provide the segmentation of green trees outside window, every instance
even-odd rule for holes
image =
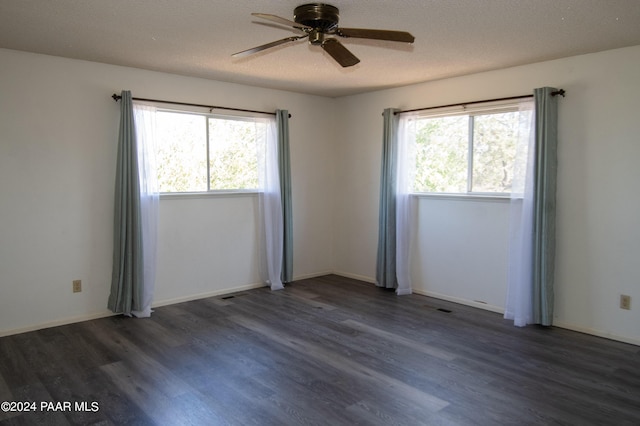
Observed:
[[[264,159],[264,149],[267,127],[266,122],[258,118],[242,117],[224,117],[201,114],[166,111],[158,112],[156,157],[160,192],[197,192],[223,190],[253,190],[259,188],[259,169]]]
[[[439,193],[460,193],[507,194],[511,192],[515,165],[516,155],[527,155],[516,150],[521,120],[528,118],[521,115],[531,113],[513,110],[487,113],[417,118],[416,124],[414,192]]]

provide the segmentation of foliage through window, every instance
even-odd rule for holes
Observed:
[[[244,190],[257,190],[259,186],[259,173],[264,161],[264,152],[266,140],[267,120],[253,117],[240,117],[170,111],[158,111],[156,129],[157,170],[159,191],[164,193]]]
[[[517,154],[526,156],[526,152],[517,152],[518,142],[523,121],[527,123],[531,116],[531,111],[518,111],[517,106],[463,114],[430,116],[420,116],[415,119],[415,172],[413,184],[413,192],[438,193],[507,194],[512,191]]]

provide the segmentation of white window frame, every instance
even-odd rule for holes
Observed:
[[[230,189],[211,189],[210,157],[209,118],[220,118],[241,121],[255,121],[265,118],[262,114],[248,112],[214,113],[206,108],[190,107],[181,107],[167,108],[166,105],[155,105],[158,113],[179,113],[191,115],[205,116],[206,144],[205,143],[206,156],[205,160],[207,169],[206,176],[207,189],[202,191],[186,191],[160,192],[161,199],[196,198],[204,198],[212,196],[240,196],[247,195],[252,196],[258,194],[263,191],[260,187],[256,188],[244,189],[240,188]]]
[[[467,144],[467,169],[466,192],[424,192],[416,191],[412,193],[412,196],[430,198],[445,198],[449,199],[456,198],[463,199],[506,200],[510,199],[511,192],[488,192],[472,191],[473,185],[474,134],[474,125],[475,121],[474,117],[493,114],[515,112],[519,111],[519,101],[508,100],[510,101],[501,101],[484,103],[470,106],[463,105],[432,110],[419,114],[416,118],[417,120],[433,118],[438,118],[458,116],[468,116],[469,120]]]

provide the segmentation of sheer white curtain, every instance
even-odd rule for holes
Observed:
[[[260,184],[261,188],[259,197],[263,248],[261,257],[263,281],[270,285],[271,290],[279,290],[284,288],[281,278],[283,253],[283,216],[278,161],[278,150],[276,120],[267,118],[267,128],[264,155],[264,162],[260,161],[264,166],[260,173],[261,179]]]
[[[416,115],[407,113],[400,116],[397,141],[396,198],[396,269],[397,283],[396,294],[401,295],[411,294],[412,290],[410,266],[413,216],[414,209],[412,196],[415,167],[415,149],[416,133],[415,129]]]
[[[511,201],[509,232],[509,264],[507,280],[507,294],[504,318],[513,320],[515,326],[521,327],[533,322],[532,297],[533,272],[532,268],[534,196],[535,117],[534,101],[524,101],[519,106],[519,126]]]
[[[133,107],[135,128],[137,140],[138,166],[140,189],[140,202],[142,233],[143,259],[143,277],[141,310],[132,310],[131,314],[137,317],[150,317],[155,284],[157,261],[157,239],[159,196],[156,172],[155,151],[155,132],[156,108],[152,106],[134,103]]]

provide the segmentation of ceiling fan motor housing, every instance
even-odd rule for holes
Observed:
[[[339,9],[331,5],[319,3],[312,3],[299,6],[294,9],[294,22],[302,24],[311,27],[321,32],[329,32],[337,27],[339,19]]]

